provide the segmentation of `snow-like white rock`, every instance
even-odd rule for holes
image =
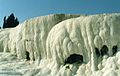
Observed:
[[[45,57],[46,53],[46,39],[48,34],[52,27],[56,25],[58,23],[66,19],[73,18],[73,17],[77,17],[80,15],[67,15],[61,14],[58,14],[54,15],[50,15],[46,16],[38,17],[31,19],[27,20],[15,28],[9,29],[10,30],[4,29],[6,30],[1,30],[0,34],[1,38],[0,41],[1,39],[1,51],[10,51],[12,53],[16,53],[19,59],[20,58],[26,58],[25,52],[27,51],[31,53],[30,54],[31,60],[35,59],[39,59],[40,61],[40,59]],[[37,57],[39,58],[36,58]]]
[[[0,63],[0,68],[3,68],[7,70],[11,65],[13,70],[14,68],[14,73],[11,69],[10,72],[11,74],[18,75],[33,76],[31,75],[42,76],[97,76],[119,76],[120,74],[120,61],[119,57],[120,55],[119,51],[116,55],[112,56],[113,52],[112,51],[112,47],[115,45],[119,46],[118,47],[118,51],[120,48],[120,36],[119,38],[120,30],[120,16],[120,15],[119,13],[111,14],[91,15],[87,16],[83,15],[68,15],[60,14],[38,17],[31,19],[25,21],[18,26],[14,28],[4,29],[0,30],[0,50],[6,58],[0,58],[1,61],[7,63]],[[82,55],[83,57],[84,62],[81,64],[68,64],[64,65],[65,59],[67,59],[73,53]],[[95,50],[95,48],[101,49],[103,45],[105,45],[109,48],[108,55],[110,56],[98,57],[97,56]],[[24,60],[26,57],[26,52],[27,50],[30,54],[30,60],[32,64],[25,61]],[[19,61],[17,65],[12,67],[14,61]],[[9,73],[9,71],[5,72],[1,70],[0,73],[3,72],[3,74],[8,75],[4,73]],[[5,52],[9,52],[11,54],[6,56],[6,55]],[[25,68],[21,68],[18,66],[26,66]],[[10,58],[11,62],[8,62]],[[22,70],[25,69],[26,67],[26,70]],[[7,60],[5,59],[8,58]],[[21,63],[23,64],[18,64]]]

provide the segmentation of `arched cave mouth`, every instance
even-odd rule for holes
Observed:
[[[64,65],[69,64],[78,63],[82,63],[83,61],[83,56],[79,54],[72,54],[67,58],[65,60]]]

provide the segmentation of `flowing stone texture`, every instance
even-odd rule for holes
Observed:
[[[45,16],[38,17],[30,19],[27,20],[20,24],[16,27],[15,28],[11,28],[1,29],[0,32],[0,69],[0,75],[4,75],[17,76],[119,76],[120,74],[120,51],[119,53],[120,47],[120,14],[118,13],[115,13],[111,14],[89,15],[79,15],[61,14],[57,14]],[[65,60],[72,54],[79,54],[83,56],[83,63],[81,64],[74,63],[72,64],[68,64],[64,65]],[[101,49],[104,44],[108,47],[108,54],[103,56],[104,57],[97,57],[95,48]],[[114,56],[112,49],[115,44],[118,48],[116,53]],[[30,61],[26,61],[26,51],[29,52]]]

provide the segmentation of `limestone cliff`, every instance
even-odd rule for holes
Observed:
[[[0,51],[3,52],[9,52],[18,56],[16,57],[20,59],[25,59],[26,57],[26,51],[30,52],[29,53],[30,61],[34,62],[39,68],[40,69],[37,75],[44,76],[91,76],[95,75],[104,76],[108,76],[113,75],[117,76],[120,75],[119,69],[120,61],[119,57],[120,53],[119,54],[120,42],[120,15],[119,13],[116,13],[112,14],[91,15],[85,16],[87,15],[70,15],[60,14],[44,16],[33,18],[25,21],[14,28],[4,29],[0,30]],[[66,59],[73,54],[79,54],[83,56],[83,63],[81,64],[68,64],[64,65]],[[108,52],[102,47],[105,46],[108,48]],[[117,46],[117,47],[113,53],[113,49],[114,50],[113,46]],[[103,48],[102,50],[101,52],[101,48]],[[99,57],[99,53],[100,51],[100,55]],[[109,70],[106,72],[104,71]],[[112,72],[110,71],[115,70]],[[98,51],[96,49],[97,47]],[[24,74],[27,75],[29,74]]]

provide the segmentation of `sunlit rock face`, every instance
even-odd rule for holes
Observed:
[[[44,58],[46,54],[46,39],[48,34],[52,27],[56,25],[58,23],[64,20],[75,17],[77,17],[80,15],[69,15],[59,14],[55,14],[57,15],[53,15],[38,17],[31,19],[25,21],[15,28],[13,28],[9,30],[6,29],[2,31],[2,29],[0,33],[1,34],[3,35],[0,35],[2,38],[0,38],[5,40],[1,40],[1,44],[4,45],[0,48],[2,48],[1,51],[9,51],[13,53],[16,53],[19,59],[20,58],[26,58],[25,52],[27,51],[31,54],[30,55],[31,60],[35,59]],[[7,37],[5,38],[3,37]],[[36,58],[37,57],[39,58]]]
[[[83,15],[68,15],[60,14],[38,17],[31,19],[27,20],[16,27],[15,28],[0,30],[0,51],[3,52],[9,52],[17,56],[18,59],[29,59],[30,57],[30,61],[32,61],[35,67],[36,68],[32,68],[32,70],[27,70],[27,72],[22,73],[22,75],[29,76],[33,75],[40,76],[119,76],[120,74],[120,58],[119,60],[120,54],[119,50],[120,46],[120,16],[119,12],[114,14],[110,14],[92,15],[87,16]]]

